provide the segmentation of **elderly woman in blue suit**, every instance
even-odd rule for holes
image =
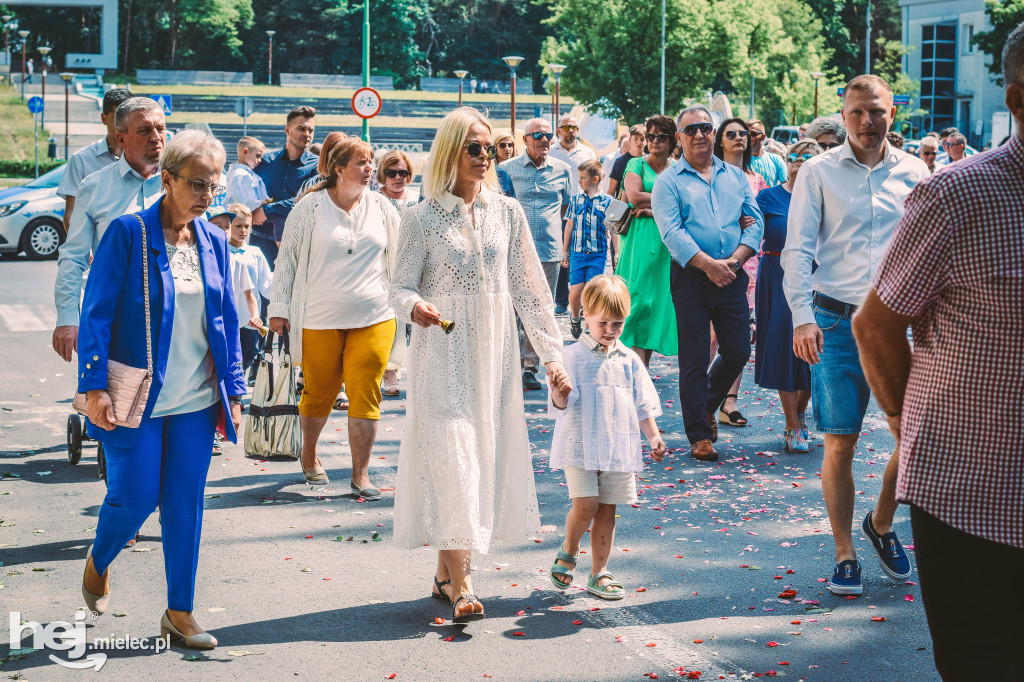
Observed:
[[[90,610],[100,614],[106,609],[110,594],[108,566],[159,504],[169,607],[161,617],[161,633],[194,648],[215,648],[217,639],[199,627],[192,615],[206,478],[211,458],[210,442],[217,427],[233,442],[241,419],[241,398],[245,393],[228,247],[224,231],[200,218],[223,188],[219,184],[226,151],[213,136],[189,129],[176,135],[165,148],[160,167],[165,195],[146,210],[113,220],[98,246],[84,295],[78,343],[79,361],[78,390],[87,395],[88,434],[104,444],[107,462],[107,493],[99,514],[95,542],[88,553],[82,591]],[[147,249],[153,366],[152,386],[139,428],[116,426],[107,385],[107,360],[116,360],[133,367],[147,367],[146,308],[143,294],[142,249]],[[140,219],[145,225],[145,244]]]

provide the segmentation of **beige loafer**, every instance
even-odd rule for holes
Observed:
[[[161,637],[167,638],[171,641],[180,641],[184,643],[186,647],[194,649],[205,650],[214,649],[218,644],[217,638],[205,631],[195,635],[183,635],[174,627],[165,611],[161,619]]]
[[[109,602],[109,593],[102,595],[96,595],[88,591],[86,587],[85,578],[83,573],[82,590],[83,597],[85,600],[86,604],[90,611],[98,615],[102,615],[107,609]],[[91,554],[92,547],[91,544],[87,552],[86,571],[88,570],[89,564],[92,559]]]
[[[312,486],[320,487],[328,485],[330,482],[329,478],[318,460],[312,469],[307,470],[302,466],[300,458],[300,466],[306,483]]]

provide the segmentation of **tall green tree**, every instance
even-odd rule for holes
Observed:
[[[988,31],[976,33],[972,41],[987,55],[992,59],[987,66],[992,79],[997,85],[1003,86],[1001,61],[1003,48],[1007,39],[1012,31],[1024,21],[1024,0],[986,0],[986,13],[993,28]]]

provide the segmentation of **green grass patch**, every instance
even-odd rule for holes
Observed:
[[[0,87],[0,120],[3,124],[0,128],[0,160],[34,160],[33,141],[33,117],[15,89],[3,83]],[[40,131],[39,140],[39,156],[42,170],[42,161],[46,159],[46,143],[48,136]]]

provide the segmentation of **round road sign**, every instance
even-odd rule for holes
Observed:
[[[382,99],[379,93],[372,88],[364,87],[357,90],[354,94],[352,100],[352,108],[356,115],[364,119],[368,119],[378,115],[382,107]]]

